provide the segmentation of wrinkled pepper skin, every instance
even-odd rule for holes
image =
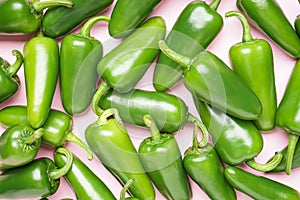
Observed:
[[[300,37],[300,15],[298,15],[295,20],[294,25],[296,31],[299,37]]]
[[[290,187],[283,184],[262,176],[258,176],[245,171],[236,167],[227,166],[224,173],[226,178],[231,185],[238,190],[246,194],[254,199],[267,200],[281,199],[284,200],[300,200],[300,194],[294,189]]]
[[[129,92],[138,82],[143,76],[146,71],[150,66],[156,57],[159,51],[158,44],[158,40],[164,39],[166,32],[166,27],[165,22],[163,18],[157,16],[149,19],[142,25],[133,33],[124,40],[116,47],[103,57],[103,58],[99,63],[97,67],[97,71],[100,77],[106,81],[109,86],[113,88],[117,91],[121,93]]]
[[[59,48],[57,43],[54,39],[40,35],[37,36],[29,40],[24,46],[24,68],[26,91],[27,102],[28,110],[28,118],[32,127],[37,128],[41,127],[45,122],[48,116],[52,102],[57,82],[58,77],[59,65]]]
[[[275,0],[237,0],[236,4],[238,8],[241,12],[245,14],[249,20],[249,22],[255,26],[259,30],[260,30],[276,43],[287,53],[291,56],[296,58],[300,58],[300,40],[298,36],[293,27],[288,20],[278,4]]]
[[[48,37],[56,38],[65,34],[71,31],[79,25],[85,20],[103,11],[107,8],[112,4],[113,0],[72,0],[73,6],[71,9],[63,7],[59,7],[47,10],[43,17],[42,24],[42,29],[45,35],[50,36]]]
[[[115,5],[112,12],[111,16],[111,20],[109,24],[109,32],[112,37],[116,38],[120,38],[124,37],[128,35],[136,29],[149,15],[162,0],[142,0],[144,1],[136,0],[118,0]]]
[[[223,18],[216,10],[221,0],[216,0],[212,1],[209,5],[203,1],[197,0],[193,1],[186,6],[176,21],[171,31],[168,35],[166,39],[166,44],[168,45],[177,52],[185,56],[193,57],[198,53],[206,48],[210,44],[220,31],[223,26]],[[154,88],[158,91],[165,91],[173,87],[176,83],[182,79],[182,75],[184,70],[180,65],[163,54],[160,54],[156,65],[153,78]]]

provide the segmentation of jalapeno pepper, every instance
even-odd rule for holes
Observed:
[[[15,57],[16,55],[16,60],[14,64],[10,65],[7,61],[2,58],[0,58],[0,85],[1,89],[0,94],[0,103],[3,102],[11,97],[16,93],[19,88],[19,86],[20,82],[18,77],[16,74],[20,68],[23,62],[23,57],[21,53],[17,50],[13,50],[12,53]]]
[[[101,60],[103,47],[100,41],[90,36],[90,30],[95,23],[99,21],[109,21],[109,17],[103,16],[95,16],[88,20],[81,29],[79,34],[70,34],[63,38],[60,49],[60,84],[62,104],[66,112],[72,115],[84,112],[89,106],[96,88],[98,79],[97,70],[97,63]]]
[[[53,8],[51,7],[61,6],[72,7],[73,3],[67,0],[49,0],[45,1],[31,0],[30,1],[26,0],[4,0],[0,2],[0,32],[9,33],[23,33],[25,34],[32,33],[38,30],[41,24],[43,10],[47,8]]]
[[[214,106],[231,115],[242,119],[249,120],[257,119],[261,113],[262,107],[260,102],[257,97],[240,77],[235,73],[220,59],[209,51],[202,51],[193,58],[186,57],[179,54],[168,47],[164,41],[160,41],[159,46],[163,53],[165,54],[173,60],[179,63],[184,69],[183,77],[186,88],[194,95],[201,100],[213,105]]]
[[[60,182],[59,178],[66,174],[70,169],[72,165],[73,159],[72,155],[70,151],[64,148],[59,148],[55,151],[65,155],[69,159],[64,166],[58,169],[55,164],[50,158],[44,157],[37,159],[23,166],[10,169],[3,172],[0,176],[0,198],[9,199],[21,199],[29,198],[33,199],[42,198],[48,197],[56,192],[59,186]]]
[[[160,133],[157,127],[155,122],[150,115],[145,115],[143,119],[145,123],[150,129],[151,133],[151,137],[147,138],[140,144],[138,152],[142,163],[147,173],[151,179],[154,184],[163,196],[167,199],[179,200],[184,199],[190,199],[192,195],[191,189],[186,175],[184,169],[182,161],[181,153],[178,146],[177,142],[172,134],[168,134]]]
[[[295,20],[294,25],[296,31],[299,37],[300,37],[300,15],[298,15]]]
[[[296,58],[300,58],[300,40],[293,27],[288,20],[280,7],[275,0],[237,0],[236,4],[239,10],[245,14],[248,18],[250,23],[254,25],[257,29],[262,31],[264,33],[288,54]]]
[[[196,0],[188,4],[181,13],[167,37],[166,40],[166,44],[179,53],[183,55],[192,57],[207,47],[212,41],[220,31],[223,25],[223,18],[216,10],[218,7],[221,0],[214,0],[208,5],[205,1]],[[172,60],[165,55],[160,53],[155,69],[153,79],[153,85],[157,91],[165,91],[169,89],[174,85],[180,80],[182,79],[182,75],[184,70],[178,63]]]
[[[266,200],[282,199],[283,200],[296,200],[300,199],[300,194],[294,189],[288,186],[270,179],[268,178],[252,174],[236,167],[228,166],[225,169],[225,176],[228,181],[233,187],[242,192],[255,199]]]
[[[164,20],[160,17],[152,17],[146,21],[142,26],[129,36],[119,45],[103,57],[103,58],[99,63],[97,67],[97,71],[100,77],[104,79],[109,86],[122,93],[130,91],[138,82],[152,63],[156,57],[159,51],[157,42],[165,37],[166,29]]]
[[[42,29],[45,35],[50,36],[48,37],[56,38],[65,34],[69,32],[79,25],[85,20],[103,11],[107,8],[112,4],[113,0],[72,0],[73,4],[72,9],[67,8],[63,7],[59,7],[47,10],[43,17],[42,24]]]

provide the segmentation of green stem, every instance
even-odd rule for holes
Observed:
[[[67,158],[66,163],[62,168],[61,168],[51,169],[53,170],[49,173],[49,177],[51,180],[55,180],[58,179],[66,174],[70,169],[73,163],[73,155],[68,149],[60,147],[60,148],[57,149],[56,152],[62,154]]]
[[[45,132],[44,128],[39,128],[39,129],[34,131],[33,134],[32,134],[24,139],[24,141],[25,143],[30,145],[31,144],[32,144],[37,140],[41,138],[44,134]]]
[[[124,186],[120,194],[120,200],[125,200],[125,196],[127,191],[131,185],[134,181],[133,179],[129,179],[125,185]]]
[[[187,122],[190,123],[196,123],[198,128],[201,130],[202,134],[202,138],[198,145],[200,146],[198,147],[205,147],[207,145],[209,137],[209,133],[206,127],[201,121],[191,114],[189,112]]]
[[[123,124],[122,119],[120,118],[118,110],[115,108],[111,108],[104,110],[100,116],[99,114],[98,123],[99,125],[104,124],[106,124],[108,120],[111,116],[114,116],[114,118],[119,124]]]
[[[152,140],[155,142],[160,140],[161,136],[161,134],[155,122],[150,115],[146,114],[148,115],[144,115],[143,119],[146,126],[150,128],[151,136]]]
[[[198,133],[198,127],[196,122],[194,122],[193,137],[193,144],[192,148],[195,150],[196,148],[197,150],[199,146],[198,137],[197,139]]]
[[[95,16],[91,18],[86,22],[85,23],[82,27],[80,31],[80,35],[81,35],[85,37],[90,37],[90,33],[91,29],[95,23],[99,22],[100,21],[104,21],[108,22],[110,21],[110,17],[106,16]]]
[[[17,50],[13,50],[12,52],[13,56],[16,56],[16,60],[14,64],[13,64],[7,68],[6,67],[6,71],[8,75],[8,76],[13,77],[19,70],[23,62],[23,56],[21,52]]]
[[[93,97],[92,102],[92,109],[94,113],[98,116],[100,116],[103,112],[103,111],[99,106],[99,102],[102,96],[107,93],[107,92],[110,88],[110,86],[108,86],[108,84],[104,81],[103,81],[100,86],[97,90]]]
[[[217,10],[218,7],[221,1],[222,0],[213,0],[209,5],[212,10]]]
[[[280,153],[276,153],[275,155],[268,163],[264,164],[257,163],[254,159],[246,161],[246,164],[250,167],[258,171],[265,172],[271,171],[272,170],[277,167],[280,162],[281,162],[283,155]]]
[[[294,134],[291,134],[290,132],[289,137],[289,142],[287,151],[286,160],[286,174],[290,175],[289,174],[291,173],[293,158],[295,150],[296,145],[299,138],[299,136]]]
[[[45,1],[34,1],[32,4],[33,9],[37,12],[40,13],[42,13],[44,9],[48,8],[52,8],[58,6],[65,6],[71,8],[73,6],[73,2],[72,2],[68,0],[47,0]]]

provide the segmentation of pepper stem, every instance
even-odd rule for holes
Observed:
[[[125,185],[124,186],[120,193],[120,200],[125,200],[125,196],[127,191],[131,185],[134,181],[133,179],[129,179]]]
[[[75,143],[76,144],[86,151],[88,155],[88,159],[91,160],[93,159],[93,154],[89,147],[85,144],[84,144],[82,140],[76,136],[73,132],[69,131],[66,135],[65,140],[69,142]]]
[[[159,141],[161,137],[161,134],[155,122],[150,115],[144,115],[143,119],[146,126],[150,128],[151,136],[152,140],[155,141]]]
[[[244,42],[248,42],[253,41],[253,39],[250,28],[249,24],[247,20],[244,15],[239,12],[235,11],[230,11],[225,13],[225,17],[230,17],[234,16],[238,18],[242,24],[243,29],[243,33],[242,40]]]
[[[198,127],[196,122],[194,122],[193,137],[193,144],[192,148],[194,149],[198,149],[199,145],[198,138],[197,139],[198,133]]]
[[[114,116],[114,118],[119,124],[123,124],[121,117],[120,118],[119,113],[117,109],[115,108],[110,108],[105,110],[104,110],[100,116],[99,115],[98,123],[99,125],[107,123],[109,117]]]
[[[278,166],[278,165],[281,161],[283,157],[283,156],[280,152],[276,152],[274,157],[268,162],[265,164],[261,164],[257,163],[254,159],[246,161],[246,164],[250,167],[258,171],[265,172],[271,171],[272,170]]]
[[[61,153],[62,154],[67,158],[66,163],[62,168],[58,168],[54,169],[49,173],[50,179],[54,180],[58,179],[63,176],[69,171],[72,166],[73,162],[73,155],[68,149],[61,147],[56,150],[57,153]]]
[[[221,1],[222,0],[213,0],[209,5],[209,7],[213,10],[217,10],[218,7]]]
[[[23,56],[21,52],[17,50],[13,50],[12,52],[13,56],[16,56],[16,61],[12,65],[5,69],[8,76],[12,77],[17,73],[21,66],[23,62]]]
[[[198,147],[205,147],[207,145],[209,137],[209,133],[206,127],[201,121],[191,114],[189,112],[187,122],[190,123],[194,123],[194,124],[196,123],[198,128],[201,130],[202,134],[202,138],[198,145],[200,146]]]
[[[90,33],[91,29],[95,23],[99,22],[100,21],[104,21],[108,22],[110,21],[110,17],[106,16],[95,16],[91,18],[87,21],[85,23],[82,27],[80,31],[80,35],[84,36],[85,37],[90,37]]]
[[[100,116],[103,112],[103,111],[99,106],[99,102],[101,98],[110,88],[110,86],[108,86],[108,84],[104,81],[103,81],[100,86],[97,90],[93,97],[92,102],[92,109],[94,113],[98,116]]]
[[[292,167],[293,158],[295,150],[296,144],[297,146],[297,142],[299,138],[299,136],[298,135],[290,134],[289,135],[289,142],[287,151],[286,160],[286,164],[285,162],[286,168],[286,174],[290,175]]]
[[[40,13],[42,13],[44,9],[48,8],[52,8],[58,6],[65,6],[71,8],[73,6],[73,2],[72,2],[68,0],[47,0],[45,1],[34,1],[32,4],[33,9],[37,12]]]
[[[33,132],[34,133],[24,139],[24,143],[29,145],[34,143],[35,141],[39,139],[43,136],[45,132],[44,128],[40,128],[36,130]]]

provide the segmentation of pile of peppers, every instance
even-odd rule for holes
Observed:
[[[64,189],[59,185],[63,178],[74,193],[74,197],[79,200],[153,200],[157,199],[178,200],[188,200],[196,198],[195,188],[202,190],[209,199],[217,200],[221,199],[232,200],[239,199],[241,192],[253,199],[272,199],[300,200],[300,190],[267,177],[273,173],[280,173],[292,176],[293,169],[300,167],[300,9],[292,22],[288,19],[285,12],[275,0],[235,0],[236,9],[220,12],[220,8],[229,2],[218,0],[195,0],[185,3],[174,19],[173,27],[167,23],[164,16],[155,14],[168,0],[75,0],[1,0],[0,5],[0,43],[5,40],[22,42],[22,48],[6,50],[16,58],[11,62],[0,54],[0,124],[1,128],[0,139],[0,199],[55,199],[58,192]],[[282,98],[278,98],[275,76],[275,48],[290,60],[295,61]],[[228,64],[209,47],[217,41],[222,41],[222,31],[226,31],[226,23],[235,23],[241,33],[228,49]],[[257,161],[264,147],[265,133],[270,135],[276,131],[287,135],[288,141],[283,149],[274,149],[274,154],[265,163]],[[100,165],[122,189],[111,188],[99,169]],[[102,28],[113,42],[112,46],[92,29],[97,26]],[[94,121],[81,123],[82,132],[76,131],[76,120],[88,116]],[[178,96],[174,91],[182,86],[190,96]],[[25,103],[20,104],[18,98],[23,87],[25,95]],[[151,80],[150,88],[142,85],[144,79]],[[52,156],[41,155],[46,151],[51,152]],[[255,31],[260,32],[259,38],[254,36]],[[180,144],[189,141],[185,148]],[[77,151],[84,151],[84,158]],[[153,74],[149,75],[149,70],[153,70]]]

